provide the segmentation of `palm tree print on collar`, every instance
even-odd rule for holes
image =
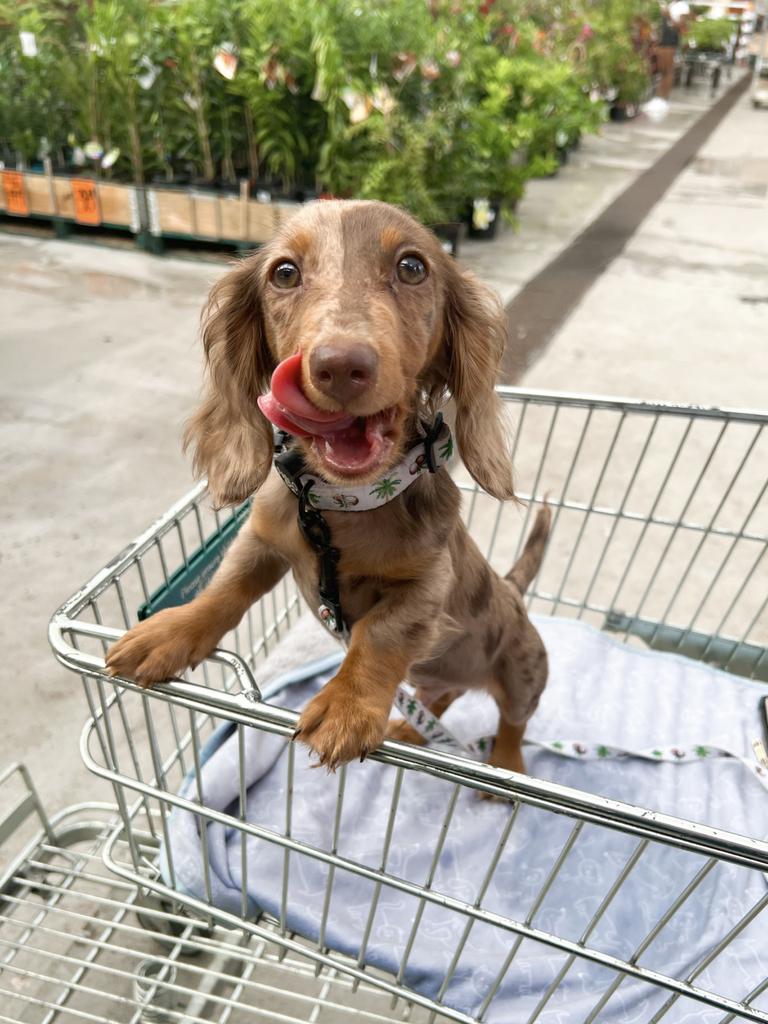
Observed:
[[[379,500],[385,500],[394,496],[401,482],[400,478],[386,477],[376,483],[369,493],[374,496]]]

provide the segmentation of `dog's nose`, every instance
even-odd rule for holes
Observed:
[[[375,383],[378,367],[378,354],[369,344],[349,344],[344,346],[326,345],[319,345],[311,352],[309,362],[310,379],[315,387],[325,395],[343,406],[347,404],[364,393]]]

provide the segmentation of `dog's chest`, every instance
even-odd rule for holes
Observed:
[[[356,523],[332,528],[332,542],[340,556],[336,568],[336,586],[345,624],[350,627],[386,597],[391,588],[419,576],[424,570],[424,555],[396,542],[395,536],[388,536],[389,531],[375,531],[359,529],[364,516],[353,516]],[[320,557],[307,545],[299,557],[292,560],[293,573],[303,597],[314,613],[322,603],[320,595]]]
[[[367,613],[384,597],[389,587],[418,578],[427,570],[437,553],[439,540],[427,526],[428,518],[422,515],[419,501],[406,504],[398,498],[380,508],[361,512],[324,511],[323,515],[329,532],[329,544],[340,553],[336,571],[338,592],[345,621],[350,626]],[[280,552],[290,564],[298,586],[310,609],[316,613],[320,605],[320,554],[302,534],[298,521],[296,500],[281,481],[270,479],[272,486],[259,510],[256,528],[260,537]]]
[[[384,598],[391,587],[397,584],[397,580],[390,577],[363,571],[347,571],[345,565],[346,559],[342,553],[337,579],[338,595],[345,623],[350,627],[365,615]],[[311,610],[316,614],[322,602],[320,594],[320,565],[318,557],[313,553],[309,553],[307,557],[302,557],[292,565],[295,580],[304,599]],[[357,560],[350,563],[352,568],[359,570],[374,567],[366,565],[365,560]]]

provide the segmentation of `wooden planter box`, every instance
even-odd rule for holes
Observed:
[[[257,201],[249,198],[245,186],[240,196],[176,188],[138,188],[133,186],[36,172],[0,170],[0,213],[21,218],[38,218],[52,220],[59,234],[68,234],[70,224],[124,229],[138,236],[138,243],[145,246],[150,235],[159,243],[151,248],[161,252],[163,237],[190,239],[245,248],[270,241],[282,220],[298,209],[296,204]]]
[[[67,177],[32,172],[3,170],[0,192],[0,211],[10,216],[33,217],[61,220],[96,227],[100,226],[121,228],[137,234],[141,228],[137,192],[133,186],[100,182],[87,178]]]
[[[283,217],[296,209],[294,205],[258,202],[243,195],[223,195],[199,191],[167,188],[148,188],[146,192],[150,233],[157,237],[170,236],[233,244],[244,243],[264,243],[271,239]]]

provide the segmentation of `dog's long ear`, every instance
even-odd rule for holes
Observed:
[[[448,268],[445,308],[446,382],[456,404],[456,439],[464,464],[472,476],[488,493],[501,500],[514,499],[512,472],[508,433],[504,424],[503,404],[494,389],[507,337],[506,319],[500,302],[494,293],[470,273],[460,271],[452,262]]]
[[[271,426],[256,405],[257,396],[268,389],[274,361],[266,341],[260,295],[260,256],[253,256],[214,285],[202,317],[202,334],[207,364],[207,380],[203,403],[186,425],[184,447],[194,447],[194,471],[199,475],[207,474],[210,493],[217,507],[232,505],[244,500],[262,484],[270,469],[273,451],[273,434]]]

